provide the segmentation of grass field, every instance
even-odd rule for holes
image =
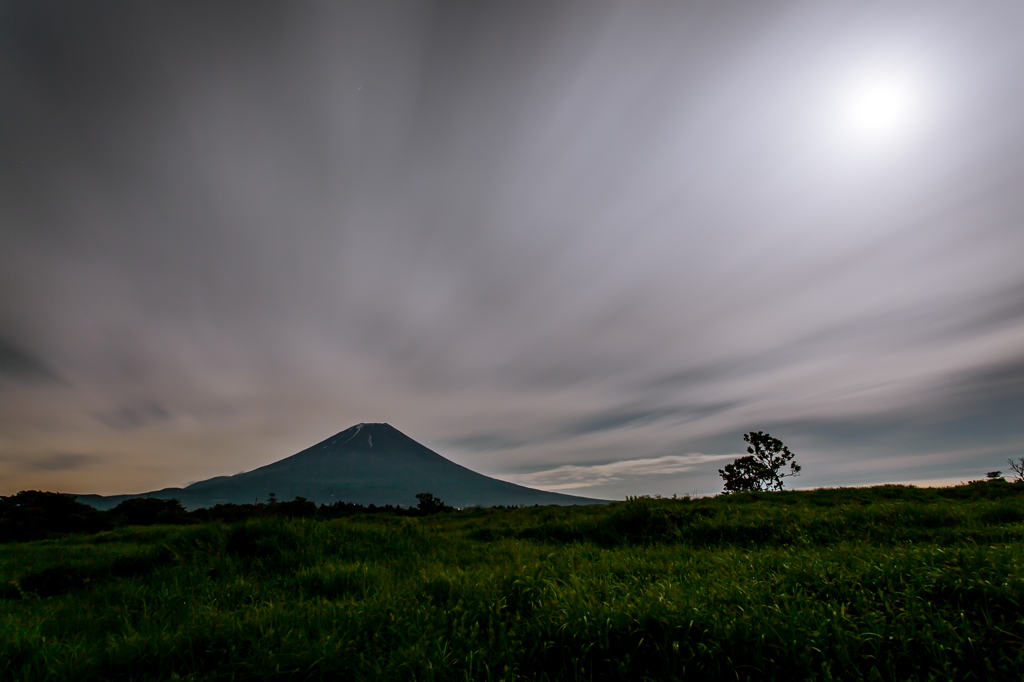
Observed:
[[[599,507],[470,510],[419,517],[364,513],[334,520],[266,516],[233,523],[123,527],[95,534],[0,545],[0,678],[7,680],[310,680],[764,680],[1020,680],[1024,674],[1024,485],[999,482],[936,490],[894,486],[801,492],[739,494],[699,500],[635,500]]]

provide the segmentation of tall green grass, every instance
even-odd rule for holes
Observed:
[[[601,507],[476,510],[418,518],[366,515],[334,520],[259,518],[240,523],[132,528],[0,547],[0,678],[15,680],[310,680],[671,680],[891,680],[1022,679],[1024,626],[1024,496],[1012,485],[1002,492],[984,488],[943,496],[910,488],[737,495],[706,500],[635,500]]]

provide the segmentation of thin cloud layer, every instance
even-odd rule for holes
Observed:
[[[5,3],[0,10],[0,145],[0,494],[31,487],[102,493],[138,492],[259,467],[356,423],[386,421],[461,464],[501,477],[613,462],[734,453],[747,430],[769,430],[803,458],[802,486],[946,478],[999,468],[1021,440],[1024,399],[1024,228],[1024,46],[1018,36],[1024,5],[921,1],[901,3],[600,3],[182,5]],[[838,107],[865,82],[905,83],[915,99],[900,131],[868,140]],[[622,473],[587,486],[597,497],[718,491],[717,464],[709,460],[668,476]],[[44,463],[56,451],[103,458],[78,470],[14,465],[23,458]]]
[[[641,481],[634,480],[644,477],[680,474],[692,471],[697,465],[731,458],[739,455],[705,455],[696,454],[662,456],[658,458],[625,460],[595,465],[563,465],[552,469],[511,476],[506,479],[519,484],[549,490],[571,490],[627,481],[642,485]]]

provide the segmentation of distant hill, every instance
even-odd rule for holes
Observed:
[[[180,500],[186,508],[192,509],[226,503],[243,504],[266,501],[270,493],[275,493],[279,501],[287,501],[300,496],[320,504],[341,501],[362,504],[415,506],[417,493],[429,492],[454,507],[510,505],[565,505],[598,504],[606,501],[537,490],[487,477],[448,460],[385,423],[356,425],[292,456],[246,473],[213,478],[181,488],[170,488],[134,495],[76,495],[78,501],[103,509],[111,509],[123,500],[141,496]]]

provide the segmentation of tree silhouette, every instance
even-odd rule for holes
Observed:
[[[1022,457],[1017,460],[1009,459],[1008,463],[1014,475],[1014,482],[1024,481],[1024,457]]]
[[[121,524],[128,525],[180,524],[190,522],[187,513],[180,501],[176,499],[163,499],[138,497],[124,500],[106,513]]]
[[[749,444],[747,448],[748,455],[737,459],[718,472],[724,481],[725,492],[783,490],[785,477],[797,476],[803,467],[793,461],[795,456],[780,440],[761,431],[744,434],[743,439]],[[790,472],[785,473],[783,469],[788,463]]]
[[[719,470],[719,474],[725,481],[724,487],[726,492],[758,491],[763,489],[764,472],[761,464],[752,456],[744,456],[725,466],[724,470]]]
[[[450,511],[452,507],[448,507],[441,499],[435,497],[433,494],[424,492],[414,495],[419,501],[417,507],[418,511],[424,515]]]

